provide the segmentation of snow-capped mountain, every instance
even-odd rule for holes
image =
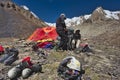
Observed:
[[[81,24],[91,16],[92,15],[86,15],[84,16],[74,17],[70,19],[71,18],[68,18],[65,20],[66,26],[70,27],[75,26]]]
[[[66,25],[69,27],[80,25],[88,20],[88,19],[92,22],[94,22],[100,20],[105,20],[109,19],[114,20],[120,20],[120,11],[113,11],[105,10],[101,7],[98,7],[98,8],[94,10],[92,14],[90,14],[82,16],[70,18],[67,18],[65,21]],[[49,23],[47,22],[45,23],[51,26],[55,26],[55,23]]]
[[[115,11],[103,10],[103,8],[102,7],[98,7],[95,11],[97,11],[102,14],[106,13],[105,14],[105,17],[110,19],[114,19],[119,20],[119,16],[118,16],[120,13],[120,11]]]
[[[99,7],[95,9],[92,14],[90,14],[82,16],[70,18],[67,18],[65,21],[67,27],[70,27],[80,25],[86,22],[87,22],[88,18],[90,21],[90,22],[94,22],[102,20],[106,20],[110,19],[114,20],[112,19],[116,20],[120,20],[120,11],[113,11],[105,10],[101,7]],[[47,25],[52,26],[56,26],[56,24],[54,23],[45,22]],[[39,18],[36,14],[31,11],[29,12],[35,17],[39,19]],[[30,9],[26,6],[24,5],[20,6],[26,10],[28,10]]]
[[[91,16],[89,15],[84,15],[86,16],[75,17],[71,18],[67,18],[65,21],[67,27],[70,27],[78,25],[83,23],[85,19],[87,19]],[[56,23],[51,23],[47,22],[45,23],[51,26],[56,26]]]
[[[97,9],[92,12],[94,13],[92,13],[90,18],[92,22],[102,21],[111,20],[120,20],[120,11],[113,11],[105,10],[101,7],[98,7]]]

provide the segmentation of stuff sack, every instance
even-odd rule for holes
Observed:
[[[21,75],[21,71],[22,71],[20,68],[16,67],[13,68],[8,71],[8,77],[11,79],[16,79]]]
[[[42,70],[42,65],[38,64],[34,64],[31,69],[32,69],[33,72],[38,73],[36,72],[41,72]]]
[[[9,58],[4,61],[5,66],[6,65],[10,65],[18,59],[18,57],[16,57],[10,56]]]
[[[6,54],[4,56],[0,58],[0,63],[3,63],[6,59],[10,57],[12,55]]]
[[[29,68],[25,68],[22,72],[22,78],[25,79],[29,77],[32,73],[32,70]]]

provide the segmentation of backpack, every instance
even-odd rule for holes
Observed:
[[[58,76],[59,76],[64,79],[67,80],[81,80],[82,73],[83,74],[84,74],[82,69],[82,65],[80,63],[80,71],[71,69],[66,65],[70,63],[69,61],[73,58],[75,57],[70,56],[65,58],[64,58],[62,62],[60,64],[57,71],[58,72]]]

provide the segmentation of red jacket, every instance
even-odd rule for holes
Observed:
[[[23,58],[22,62],[26,62],[25,61],[30,65],[27,67],[30,67],[34,64],[30,61],[30,57],[29,56],[24,58]]]
[[[0,45],[0,52],[4,52],[4,49],[2,45]]]

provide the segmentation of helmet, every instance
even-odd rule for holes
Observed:
[[[80,63],[77,59],[74,58],[76,57],[71,57],[73,58],[69,61],[71,62],[67,64],[67,67],[74,70],[80,71],[81,70],[80,67],[81,64]]]
[[[22,71],[22,75],[23,79],[27,78],[32,74],[32,70],[30,68],[26,68]]]
[[[10,79],[14,79],[18,77],[19,77],[21,71],[22,70],[16,67],[13,68],[8,71],[8,76]]]
[[[61,15],[60,13],[60,18],[65,19],[66,19],[66,16],[63,12]]]
[[[64,16],[65,18],[65,14],[63,13],[61,13],[60,16]]]

